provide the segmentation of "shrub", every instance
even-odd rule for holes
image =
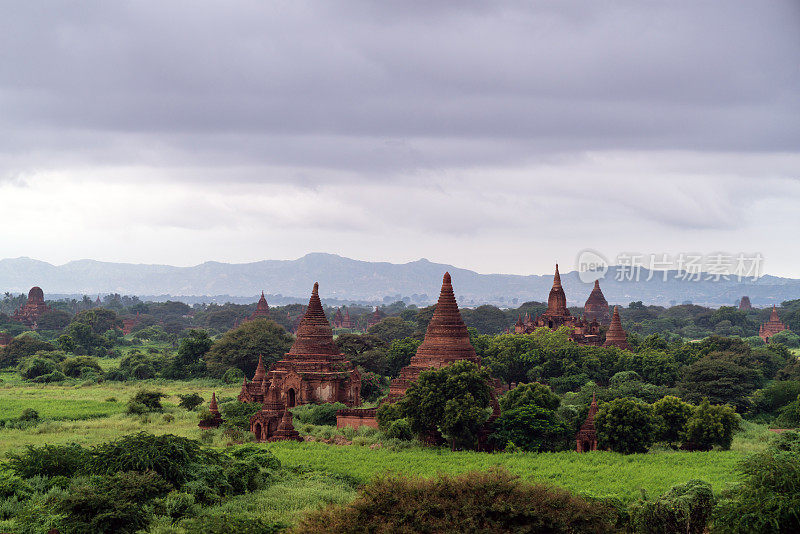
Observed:
[[[695,410],[693,414],[686,423],[686,440],[696,448],[703,450],[710,450],[715,444],[726,450],[730,448],[734,433],[740,426],[739,417],[731,407],[726,405],[711,405],[706,398]]]
[[[81,471],[88,457],[88,450],[77,444],[73,443],[66,445],[54,445],[46,444],[40,447],[29,446],[21,453],[9,453],[8,467],[16,474],[26,479],[36,476],[53,477],[57,476],[72,477]]]
[[[675,396],[666,396],[653,404],[653,408],[656,419],[656,426],[655,441],[668,442],[672,443],[681,441],[685,435],[686,423],[692,415],[694,411],[694,407]]]
[[[38,421],[40,418],[39,413],[35,409],[25,408],[21,413],[19,417],[19,421],[29,422]]]
[[[380,430],[387,431],[392,422],[403,418],[401,407],[398,403],[391,403],[385,402],[379,406],[376,412],[376,417]]]
[[[102,370],[96,358],[89,356],[73,356],[65,359],[61,364],[61,370],[66,376],[73,377],[78,377],[87,372],[83,370],[89,367],[89,371],[93,371],[98,374],[102,374]]]
[[[512,410],[512,409],[528,405],[534,405],[552,411],[556,410],[560,404],[560,397],[552,392],[549,386],[538,383],[521,384],[500,397],[499,402],[502,411]]]
[[[204,402],[204,400],[198,393],[192,393],[187,395],[177,395],[180,399],[179,406],[187,410],[191,411],[193,410]]]
[[[67,379],[66,375],[59,371],[60,370],[56,370],[50,373],[38,376],[32,379],[33,382],[42,383],[49,383],[60,382]]]
[[[200,506],[196,504],[194,495],[184,492],[172,491],[164,497],[155,502],[155,508],[159,515],[165,515],[173,519],[179,519],[183,517],[196,515],[200,510]]]
[[[227,534],[233,532],[240,534],[274,534],[283,530],[288,526],[282,523],[269,523],[259,518],[245,515],[219,514],[208,513],[191,519],[183,520],[180,524],[187,534]]]
[[[398,475],[384,476],[373,481],[365,486],[356,500],[346,505],[334,506],[308,514],[295,529],[299,533],[396,532],[400,533],[469,531],[474,532],[495,532],[604,533],[614,530],[613,523],[616,513],[606,505],[590,502],[559,489],[525,483],[503,469],[493,469],[486,472],[473,472],[455,476],[439,475],[437,479],[415,478]]]
[[[407,441],[413,439],[413,433],[410,424],[407,419],[404,418],[400,419],[396,419],[389,424],[385,432],[386,437],[392,439],[398,439]]]
[[[557,450],[567,434],[571,434],[571,430],[566,423],[558,418],[555,411],[532,404],[524,405],[502,412],[500,417],[496,421],[492,439],[499,447],[504,448],[511,442],[522,450],[536,452]]]
[[[236,367],[231,367],[223,374],[222,379],[225,383],[230,384],[237,384],[242,382],[245,376],[242,370]]]
[[[167,494],[172,487],[155,473],[120,472],[110,476],[94,477],[84,482],[78,482],[70,487],[69,495],[59,503],[59,511],[64,514],[62,522],[66,532],[96,532],[133,533],[147,526],[151,517],[146,505],[153,499]]]
[[[225,454],[235,459],[240,460],[254,461],[261,468],[275,470],[280,469],[281,465],[280,461],[266,448],[254,445],[244,445],[230,448]]]
[[[654,501],[641,501],[632,506],[631,513],[631,522],[636,532],[646,534],[703,534],[715,504],[715,500],[711,486],[707,482],[696,480],[691,480],[685,484],[674,486],[666,493]]]
[[[292,415],[301,423],[307,423],[315,425],[336,425],[336,411],[348,408],[342,403],[336,402],[334,403],[326,403],[317,405],[311,404],[302,405],[291,409]]]
[[[738,466],[738,470],[742,475],[742,481],[737,487],[725,493],[714,511],[713,532],[726,533],[748,533],[752,532],[767,533],[800,532],[800,486],[797,481],[800,480],[800,434],[793,432],[787,432],[765,451],[757,453],[743,460]]]
[[[607,448],[613,451],[626,454],[646,452],[653,443],[655,430],[655,418],[652,407],[644,403],[630,398],[622,397],[602,405],[595,417],[599,444],[600,448]]]
[[[796,380],[788,380],[786,381],[777,381],[762,389],[755,392],[752,397],[753,405],[753,411],[759,413],[772,414],[777,412],[783,407],[797,399],[800,394],[800,381]]]
[[[159,412],[163,411],[163,407],[161,403],[160,399],[168,396],[160,391],[144,390],[140,390],[128,401],[128,414],[141,414],[151,412]]]
[[[30,380],[41,376],[50,374],[58,370],[57,363],[48,358],[38,357],[35,356],[27,359],[22,363],[20,373],[23,378]]]
[[[228,428],[235,428],[250,431],[250,417],[262,409],[262,405],[258,403],[244,403],[237,400],[232,402],[221,404],[220,410],[225,421],[224,425]]]
[[[197,441],[169,434],[157,436],[143,432],[122,437],[114,441],[105,443],[92,447],[90,455],[86,463],[86,468],[89,473],[103,475],[126,471],[153,471],[170,483],[177,487],[195,476],[195,469],[204,464],[214,464],[220,461],[220,454],[202,449]]]
[[[373,372],[363,372],[361,379],[361,387],[360,394],[362,399],[368,402],[371,402],[376,400],[382,396],[384,392],[384,378],[380,375]]]

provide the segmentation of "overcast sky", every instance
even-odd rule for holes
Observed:
[[[189,266],[207,260],[234,262],[295,258],[312,251],[329,252],[359,259],[404,262],[422,257],[484,272],[549,273],[555,260],[571,268],[580,249],[593,248],[613,259],[619,252],[662,253],[760,252],[771,275],[800,276],[800,1],[471,2],[301,1],[280,2],[20,2],[0,2],[0,257],[28,256],[59,264],[80,258]]]

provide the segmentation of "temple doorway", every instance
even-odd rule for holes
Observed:
[[[260,423],[256,422],[254,425],[253,430],[254,433],[257,441],[263,441],[264,439],[262,435],[262,430],[263,432],[262,426]]]
[[[290,388],[287,393],[287,407],[290,408],[295,406],[296,404],[296,394],[294,389]]]

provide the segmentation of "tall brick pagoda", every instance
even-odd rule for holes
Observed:
[[[629,349],[626,332],[623,330],[617,306],[615,306],[610,327],[606,334],[606,339],[603,346],[605,347],[614,346],[623,349]]]
[[[39,318],[45,313],[51,311],[51,307],[45,303],[43,291],[40,287],[34,286],[29,292],[27,301],[25,305],[16,310],[14,314],[13,319],[31,328],[36,329]]]
[[[788,328],[779,318],[775,305],[774,305],[768,321],[760,326],[759,332],[759,336],[763,339],[765,343],[768,343],[770,338],[781,331],[788,330]]]
[[[248,383],[245,379],[238,397],[241,402],[265,402],[268,392],[277,391],[279,400],[290,408],[296,405],[312,403],[341,402],[349,406],[358,406],[361,402],[360,396],[361,380],[359,372],[345,356],[340,353],[333,340],[332,331],[324,312],[318,294],[318,283],[315,283],[308,307],[297,329],[296,338],[290,350],[283,359],[275,363],[267,373],[260,358],[252,381]]]
[[[611,321],[611,315],[609,305],[600,288],[599,280],[596,280],[593,288],[584,306],[584,319],[590,322],[595,321],[602,325],[608,325]]]
[[[576,436],[576,442],[577,452],[587,452],[597,450],[598,440],[596,430],[594,423],[594,418],[598,410],[598,406],[594,394],[591,402],[587,418],[580,428]]]
[[[738,306],[739,310],[746,311],[752,310],[753,309],[749,296],[743,296],[740,301]]]
[[[392,381],[390,385],[389,402],[396,400],[404,394],[412,382],[418,378],[421,372],[433,368],[441,368],[460,360],[466,360],[480,365],[480,359],[476,354],[470,340],[466,325],[463,321],[454,294],[450,274],[446,272],[444,276],[440,296],[433,315],[428,325],[423,343],[419,347],[409,364],[400,371],[400,376]]]

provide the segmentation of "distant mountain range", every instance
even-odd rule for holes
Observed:
[[[319,280],[321,296],[331,303],[383,303],[403,299],[419,305],[433,303],[438,296],[443,272],[450,271],[459,302],[463,306],[474,306],[487,303],[514,308],[525,301],[546,301],[553,280],[553,274],[531,275],[481,274],[449,265],[433,263],[425,259],[403,264],[361,261],[330,254],[312,253],[295,260],[270,260],[241,264],[210,262],[191,267],[101,262],[92,260],[74,261],[58,266],[25,257],[0,260],[0,290],[14,293],[25,292],[34,285],[42,287],[48,299],[63,295],[92,295],[118,293],[163,300],[167,297],[194,302],[206,300],[248,302],[264,291],[274,304],[306,302],[313,283]],[[676,278],[671,271],[665,283],[660,272],[645,282],[648,273],[644,268],[639,282],[616,280],[617,269],[612,266],[600,285],[609,303],[626,305],[632,301],[669,306],[686,302],[710,306],[733,305],[744,295],[748,295],[754,306],[765,307],[786,300],[800,298],[800,280],[767,276],[756,280],[687,281]],[[562,265],[562,283],[571,305],[582,305],[590,293],[591,284],[581,282],[577,272],[566,272]]]

